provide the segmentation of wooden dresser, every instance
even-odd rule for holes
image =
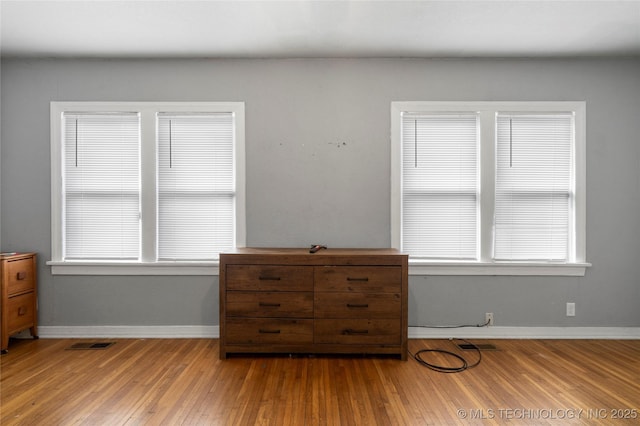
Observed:
[[[36,253],[21,253],[8,255],[0,255],[1,296],[0,305],[0,316],[1,320],[0,331],[1,352],[6,353],[8,349],[9,337],[14,334],[29,328],[31,335],[37,339],[37,300]]]
[[[391,249],[324,249],[312,254],[306,249],[239,248],[235,252],[220,254],[220,358],[224,359],[230,353],[395,354],[403,360],[407,358],[407,311],[408,256]]]

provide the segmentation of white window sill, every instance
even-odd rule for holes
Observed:
[[[50,261],[46,264],[51,267],[51,273],[54,275],[150,275],[183,276],[187,275],[214,276],[219,274],[219,261],[168,262],[151,262],[147,263],[137,262],[109,262],[87,261]]]
[[[530,263],[526,262],[510,263],[450,262],[438,262],[415,259],[409,259],[409,275],[474,276],[584,276],[587,268],[592,265],[589,263]],[[46,264],[51,267],[51,274],[56,275],[155,275],[178,276],[217,276],[219,272],[219,261],[201,262],[152,262],[148,263],[134,262],[63,261],[50,261]]]
[[[479,276],[483,275],[496,276],[584,276],[587,268],[592,265],[589,263],[548,263],[526,262],[492,263],[470,262],[437,262],[418,259],[409,259],[409,275],[438,275]]]

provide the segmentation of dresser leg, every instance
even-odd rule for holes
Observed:
[[[9,340],[9,336],[4,333],[3,333],[1,341],[1,345],[0,348],[2,348],[0,351],[1,354],[5,354],[8,352]]]

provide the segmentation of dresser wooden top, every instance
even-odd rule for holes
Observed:
[[[408,260],[408,256],[395,249],[385,248],[362,249],[358,248],[334,248],[322,249],[314,253],[309,253],[309,248],[249,248],[238,248],[232,251],[219,254],[221,263],[246,264],[267,264],[271,263],[301,265],[401,265],[405,265]]]

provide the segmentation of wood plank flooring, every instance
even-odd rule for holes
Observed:
[[[72,344],[89,340],[41,339],[11,341],[9,353],[1,356],[1,425],[12,425],[459,425],[512,424],[516,425],[573,424],[640,425],[640,340],[509,340],[473,341],[479,344],[493,343],[498,350],[482,351],[482,361],[478,366],[460,373],[445,374],[430,370],[411,358],[405,362],[393,358],[350,356],[251,356],[218,360],[218,339],[110,339],[117,343],[104,350],[67,350]],[[475,351],[461,351],[449,340],[414,339],[409,341],[409,352],[439,348],[459,353],[472,364],[477,358]],[[427,353],[423,357],[431,363],[452,366],[459,363],[455,358],[438,353]]]

